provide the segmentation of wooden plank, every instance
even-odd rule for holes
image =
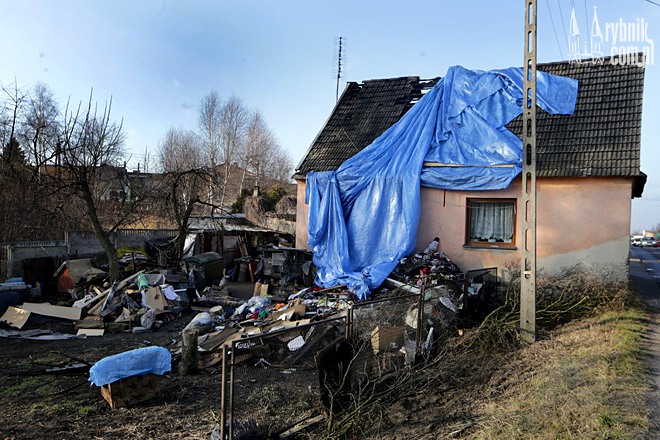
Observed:
[[[19,307],[36,314],[72,320],[80,320],[81,318],[82,309],[70,307],[56,306],[46,303],[27,303],[27,302]]]
[[[114,298],[115,293],[120,290],[126,287],[134,281],[138,276],[144,272],[144,270],[142,270],[130,276],[118,283],[115,283],[111,288],[109,294],[105,297],[105,301],[102,302],[101,310],[100,308],[99,313],[103,316],[102,312],[104,312],[107,306],[111,304]]]
[[[207,351],[216,349],[217,348],[230,337],[239,331],[236,328],[228,326],[221,330],[208,335],[204,341],[199,343],[199,347]]]
[[[281,439],[285,439],[290,437],[294,437],[298,433],[313,425],[325,420],[327,417],[323,414],[317,416],[309,418],[297,423],[297,424],[283,432],[277,436]]]
[[[24,326],[28,319],[30,315],[29,311],[14,307],[9,306],[6,311],[0,319],[0,322],[4,322],[13,327],[20,329]]]
[[[425,167],[437,167],[460,168],[512,168],[515,166],[512,164],[499,164],[486,166],[480,165],[451,164],[447,164],[438,162],[424,162],[423,165]]]

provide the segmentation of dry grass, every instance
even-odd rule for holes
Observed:
[[[521,351],[520,358],[502,369],[503,379],[492,388],[493,397],[485,401],[480,409],[479,426],[469,437],[473,438],[528,438],[532,439],[587,438],[630,439],[639,437],[649,425],[645,397],[650,387],[644,379],[644,366],[640,359],[640,338],[645,329],[647,317],[638,309],[609,312],[602,315],[568,325],[552,334],[550,340],[542,341]]]
[[[518,302],[515,287],[507,291],[504,305],[488,317],[481,327],[466,331],[461,338],[452,338],[445,342],[437,356],[420,369],[399,371],[392,388],[369,395],[368,405],[357,405],[361,410],[357,420],[337,419],[339,423],[316,437],[399,439],[403,438],[548,439],[614,439],[641,438],[649,428],[649,412],[646,405],[646,394],[650,388],[645,366],[641,359],[641,339],[648,326],[648,317],[642,309],[633,305],[626,284],[613,282],[607,277],[584,273],[576,268],[553,279],[546,278],[540,283],[537,322],[540,340],[531,346],[520,346],[517,336]]]

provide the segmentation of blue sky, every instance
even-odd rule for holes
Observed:
[[[142,160],[146,148],[153,153],[169,127],[196,128],[197,102],[212,89],[227,97],[235,93],[248,105],[260,109],[279,140],[297,164],[331,112],[335,102],[335,39],[339,36],[346,38],[345,81],[415,75],[427,78],[444,75],[449,66],[458,65],[481,70],[522,65],[523,2],[518,0],[502,2],[475,0],[469,2],[401,1],[232,1],[108,0],[86,1],[64,0],[4,1],[0,18],[0,83],[30,86],[39,81],[48,84],[60,102],[86,100],[93,87],[95,99],[102,102],[113,98],[113,117],[123,120],[132,165]],[[572,8],[582,31],[590,29],[594,5],[604,32],[606,23],[646,21],[650,39],[660,37],[660,7],[643,0],[616,1],[612,0],[539,0],[539,63],[569,58],[568,36]],[[633,201],[632,228],[641,229],[660,224],[660,155],[656,140],[660,138],[660,126],[654,120],[660,112],[660,48],[656,49],[658,59],[646,69],[642,147],[642,168],[649,176],[643,199]]]

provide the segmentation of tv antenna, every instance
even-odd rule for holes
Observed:
[[[337,65],[336,72],[336,101],[338,101],[339,93],[339,86],[341,81],[342,75],[342,62],[345,61],[345,53],[344,55],[345,47],[345,41],[343,37],[339,36],[340,37],[335,37],[335,45],[337,49],[337,56],[336,60],[337,62],[336,67]]]

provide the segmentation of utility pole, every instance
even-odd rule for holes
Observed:
[[[521,338],[523,342],[530,343],[534,342],[536,338],[536,71],[537,57],[536,53],[537,33],[537,0],[525,0],[525,40],[524,44],[523,121],[522,137],[523,145],[522,190],[523,209],[522,230],[521,288],[520,309],[520,322]]]

